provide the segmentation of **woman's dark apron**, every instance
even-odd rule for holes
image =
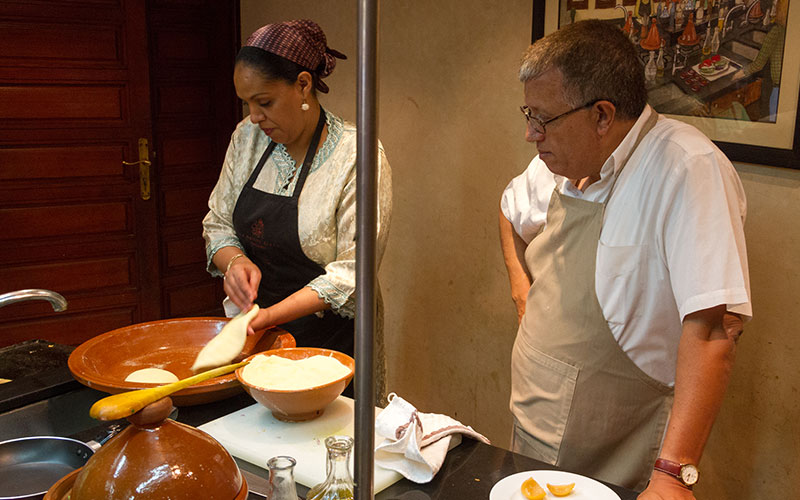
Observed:
[[[263,192],[252,187],[276,145],[273,140],[266,149],[239,196],[233,214],[233,223],[238,238],[246,254],[260,268],[262,276],[255,303],[262,307],[268,307],[277,303],[306,286],[311,281],[325,272],[324,268],[307,257],[302,249],[298,234],[298,200],[315,155],[325,121],[325,112],[321,107],[319,120],[291,197]],[[354,356],[354,320],[346,318],[327,310],[320,316],[313,314],[279,325],[295,337],[298,346],[321,347],[335,350]]]

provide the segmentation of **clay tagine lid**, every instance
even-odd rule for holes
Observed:
[[[694,15],[692,12],[689,17],[687,24],[682,34],[678,39],[678,44],[685,46],[691,46],[695,45],[699,42],[699,38],[697,35],[694,23]]]
[[[164,397],[128,418],[132,424],[98,450],[76,476],[69,496],[69,500],[83,500],[135,498],[139,500],[151,500],[171,498],[194,498],[234,500],[247,494],[246,484],[233,458],[219,443],[202,431],[167,418],[172,409],[172,400]]]
[[[761,2],[758,0],[756,0],[756,3],[751,10],[750,8],[749,18],[748,18],[751,23],[757,22],[759,20],[764,16],[764,12],[761,8]]]
[[[646,38],[642,38],[640,44],[643,49],[648,50],[658,50],[661,45],[661,41],[655,17],[651,22],[651,26],[648,34]]]

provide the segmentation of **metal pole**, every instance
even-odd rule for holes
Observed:
[[[354,460],[355,500],[371,500],[374,495],[374,412],[375,401],[373,369],[373,347],[376,309],[375,296],[377,264],[375,248],[377,232],[377,162],[378,158],[377,135],[377,64],[378,0],[359,0],[358,15],[357,133],[357,181],[356,214],[357,233],[356,252],[355,386],[355,451]]]

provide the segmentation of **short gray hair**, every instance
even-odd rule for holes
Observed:
[[[519,73],[520,81],[525,82],[537,78],[551,69],[558,69],[562,75],[565,101],[575,107],[600,99],[610,100],[616,106],[617,112],[623,118],[635,119],[640,115],[647,102],[643,65],[634,46],[621,30],[606,22],[595,20],[587,20],[569,24],[540,39],[528,48],[523,57]]]

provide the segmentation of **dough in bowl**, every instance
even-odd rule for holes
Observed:
[[[179,381],[178,377],[170,371],[158,368],[144,368],[131,373],[125,378],[125,382],[142,383],[148,383],[165,384]]]
[[[305,359],[293,360],[274,355],[266,355],[262,354],[254,357],[250,363],[243,368],[242,379],[248,383],[269,390],[303,390],[322,385],[335,381],[350,374],[351,370],[335,358],[322,355],[315,355]]]

